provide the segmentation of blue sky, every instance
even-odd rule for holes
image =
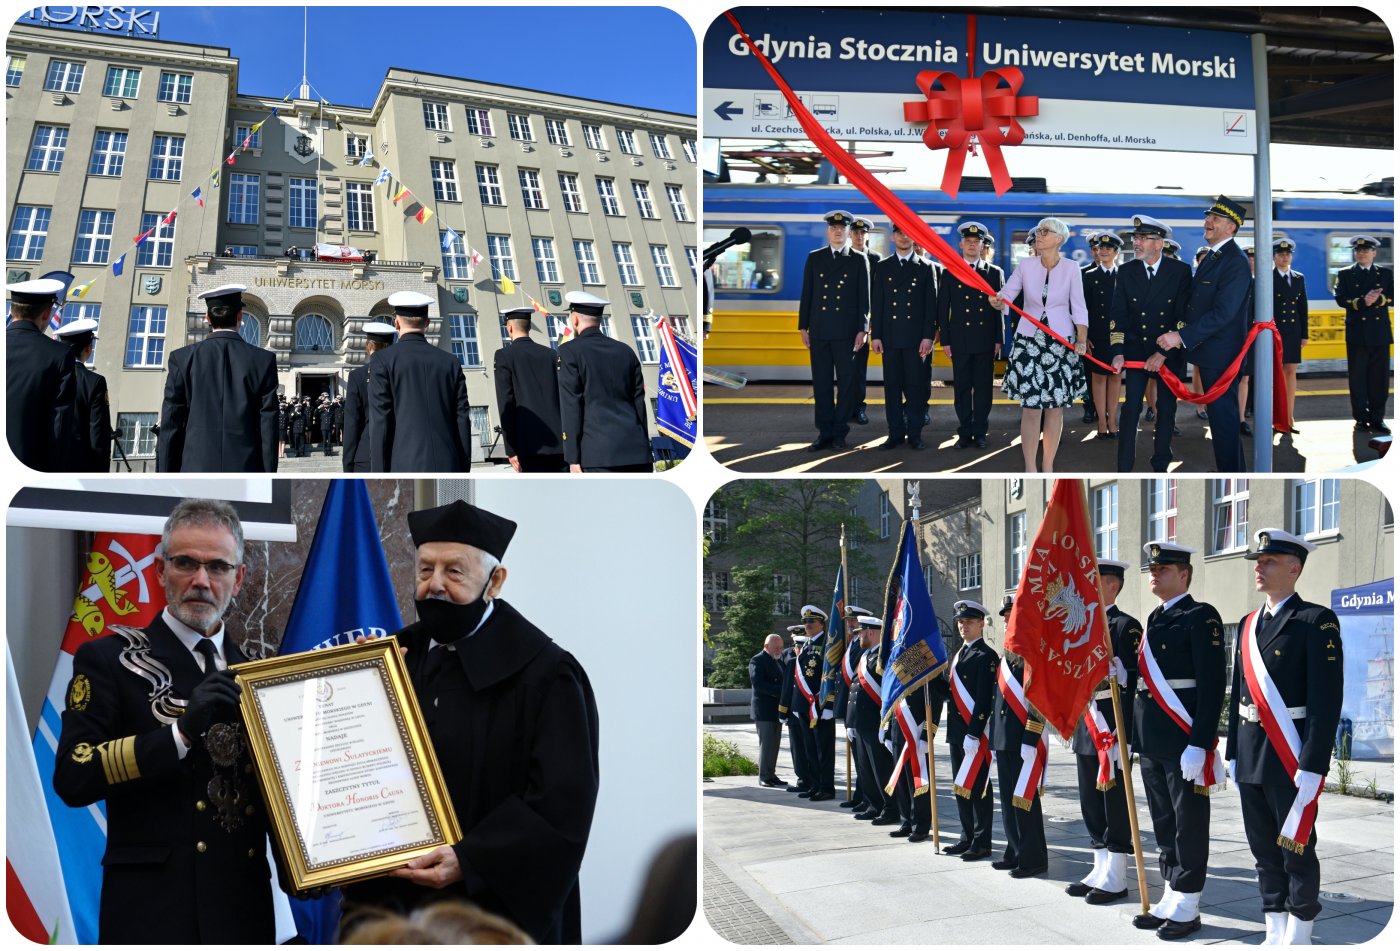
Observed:
[[[387,69],[392,66],[694,115],[696,43],[691,27],[676,13],[657,7],[425,7],[341,4],[308,7],[307,75],[313,87],[326,100],[341,105],[370,106]],[[160,12],[160,39],[225,45],[240,62],[239,92],[279,98],[295,88],[302,75],[302,6],[198,6],[141,6]]]

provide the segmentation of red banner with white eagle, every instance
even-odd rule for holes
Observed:
[[[1006,649],[1025,658],[1025,697],[1065,738],[1071,735],[1098,685],[1107,674],[1112,655],[1084,495],[1077,479],[1055,481],[1049,505],[1030,549],[1007,624]]]

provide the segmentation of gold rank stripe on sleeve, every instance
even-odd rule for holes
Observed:
[[[130,736],[101,743],[97,747],[106,779],[109,785],[114,785],[139,778],[140,774],[135,751],[135,736]]]

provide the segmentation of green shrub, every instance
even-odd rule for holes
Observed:
[[[741,754],[736,744],[731,741],[723,740],[706,732],[703,737],[702,753],[703,757],[703,777],[708,778],[719,776],[736,776],[757,775],[758,767],[756,763]]]

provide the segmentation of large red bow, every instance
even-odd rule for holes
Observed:
[[[923,71],[916,76],[916,83],[927,99],[903,104],[905,121],[930,123],[922,137],[928,149],[950,149],[941,187],[951,197],[956,198],[971,134],[983,146],[996,193],[1001,195],[1013,186],[1000,149],[1001,145],[1019,145],[1026,135],[1016,117],[1038,115],[1038,97],[1017,95],[1024,81],[1023,73],[1014,66],[986,71],[981,77],[964,79],[949,71]]]

